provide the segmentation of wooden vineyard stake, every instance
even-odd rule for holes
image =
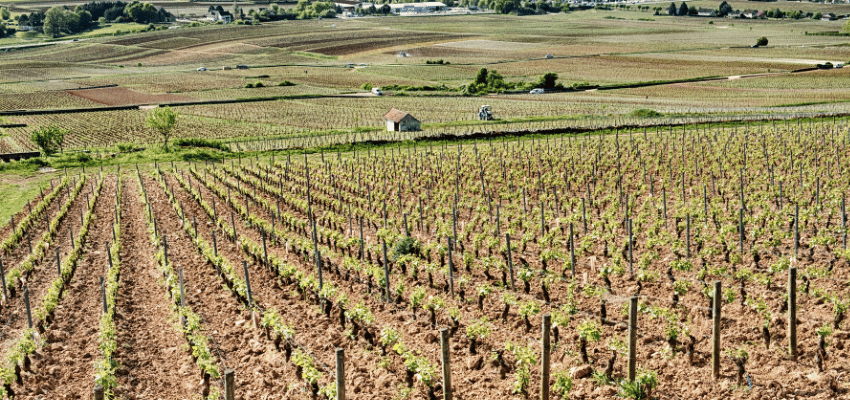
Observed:
[[[363,260],[365,255],[364,248],[364,243],[363,222],[363,217],[359,215],[358,219],[359,223],[359,232],[360,236],[359,249],[359,258],[362,262]]]
[[[337,395],[336,400],[346,400],[345,386],[344,359],[345,359],[344,352],[344,348],[335,348],[336,364],[336,385]]]
[[[211,229],[211,235],[213,243],[214,250],[214,254],[217,258],[218,255],[217,248],[217,241],[215,231],[215,229]]]
[[[739,239],[740,251],[743,257],[744,249],[744,223],[743,218],[744,210],[743,206],[739,211]]]
[[[628,357],[628,381],[634,381],[636,374],[636,342],[637,322],[638,300],[637,295],[630,298],[629,318],[628,329]]]
[[[450,335],[448,328],[441,328],[440,333],[441,352],[442,368],[443,392],[443,400],[452,400],[451,370],[450,361],[449,339]]]
[[[247,290],[248,304],[250,306],[253,304],[252,297],[251,287],[249,277],[249,273],[247,267],[247,262],[243,260],[243,268],[245,276],[246,286]]]
[[[108,310],[106,297],[105,290],[104,279],[101,275],[100,280],[100,285],[102,297],[103,309],[103,313],[106,314]]]
[[[447,252],[449,271],[449,275],[450,295],[454,298],[454,278],[452,254],[452,238],[447,236]]]
[[[383,261],[384,273],[385,275],[386,297],[388,301],[392,302],[392,298],[390,290],[389,269],[388,264],[387,251],[386,242],[382,239]]]
[[[407,212],[403,213],[403,219],[405,234],[409,239],[410,235],[411,237],[408,225],[407,216]]]
[[[319,250],[316,230],[317,228],[315,219],[312,219],[313,240],[316,262],[318,273],[319,287],[319,291],[321,291],[323,284],[323,278],[322,263],[321,254]]]
[[[8,302],[9,297],[8,295],[5,277],[5,272],[2,261],[2,257],[0,257],[0,280],[2,280],[3,290],[3,299]]]
[[[541,400],[549,400],[550,363],[550,358],[551,350],[550,343],[551,315],[547,314],[542,316],[542,349],[541,366],[542,370],[541,374]]]
[[[33,327],[32,318],[27,285],[23,285],[23,292],[25,304],[26,312],[27,312],[28,326],[31,330]]]
[[[107,272],[113,268],[112,257],[110,250],[110,245],[107,241],[105,248],[106,247],[107,256],[109,267],[109,268],[107,271]]]
[[[165,265],[168,265],[169,264],[168,259],[168,250],[167,239],[166,235],[163,235],[162,237],[163,243],[164,257],[164,261]]]
[[[514,273],[512,261],[510,234],[506,232],[505,238],[506,236],[507,258],[507,262],[510,274],[511,288],[514,289]]]
[[[265,229],[261,228],[261,234],[263,247],[264,255],[264,264],[267,269],[269,266],[269,259],[267,250]]]
[[[104,400],[104,388],[100,385],[96,385],[94,388],[94,400]]]
[[[192,218],[193,224],[193,228],[195,236],[196,237],[198,236],[197,223],[196,218],[193,214]]]
[[[796,296],[796,279],[797,271],[796,267],[792,267],[789,269],[788,294],[788,326],[789,348],[789,354],[792,360],[796,361],[797,357],[797,343]]]
[[[229,369],[225,371],[225,380],[224,378],[225,386],[225,400],[235,400],[235,386],[234,371]]]
[[[690,259],[690,246],[691,248],[690,241],[690,214],[687,214],[686,217],[686,259]]]
[[[798,255],[799,241],[799,204],[795,204],[794,230],[794,253],[795,259]]]
[[[55,249],[56,261],[58,277],[61,277],[62,273],[61,272],[61,264],[59,252],[59,248],[58,245]]]
[[[629,274],[633,279],[635,275],[634,265],[635,259],[632,250],[632,241],[635,239],[632,239],[632,220],[633,219],[629,218]]]
[[[231,215],[231,219],[233,234],[233,239],[235,243],[237,236],[237,234],[235,220],[234,214],[232,210],[230,214]]]
[[[712,374],[715,379],[719,378],[720,368],[720,347],[721,343],[720,339],[721,321],[721,282],[717,280],[714,284],[714,288],[712,301],[713,305],[713,334],[712,357]]]
[[[571,273],[573,280],[575,277],[576,265],[576,261],[574,245],[573,225],[571,221],[570,226],[570,249]]]

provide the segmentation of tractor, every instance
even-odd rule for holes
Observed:
[[[479,120],[485,121],[488,120],[493,120],[494,118],[493,117],[492,110],[490,105],[482,105],[479,110],[478,114]]]

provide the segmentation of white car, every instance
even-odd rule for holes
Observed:
[[[540,88],[535,88],[530,91],[529,94],[542,94],[544,93],[544,89]]]
[[[200,67],[196,69],[198,70],[196,71],[199,71],[204,72],[202,71],[207,71],[207,68],[205,67]]]
[[[371,93],[374,95],[381,96],[382,94],[382,93],[381,89],[377,87],[373,87],[371,90]]]

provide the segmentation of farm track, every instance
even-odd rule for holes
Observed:
[[[275,351],[273,344],[257,331],[249,327],[251,316],[233,294],[227,291],[211,265],[197,252],[191,239],[181,227],[181,220],[170,203],[166,195],[155,181],[145,178],[145,186],[157,220],[158,228],[168,239],[168,256],[175,269],[183,268],[186,304],[202,317],[213,356],[220,357],[222,373],[225,369],[234,369],[236,385],[243,399],[265,398],[270,399],[298,398],[286,395],[294,373],[285,363],[283,355]],[[200,385],[192,391],[200,394]]]
[[[111,227],[114,222],[114,203],[110,201],[111,197],[107,195],[99,197],[94,207],[94,221],[84,245],[85,252],[77,266],[56,309],[54,321],[44,337],[49,344],[44,346],[32,374],[23,374],[24,387],[27,392],[21,396],[25,399],[46,397],[51,399],[72,398],[87,398],[92,391],[94,379],[94,364],[101,356],[98,344],[99,323],[103,306],[99,279],[105,274],[108,267],[108,258],[107,242],[111,242]],[[116,188],[116,178],[112,176],[106,178],[103,188],[104,194],[114,193]]]
[[[118,345],[115,358],[120,367],[118,375],[118,394],[124,394],[126,399],[139,398],[155,398],[165,400],[181,400],[187,398],[187,394],[196,392],[195,386],[202,378],[192,359],[183,349],[187,342],[173,320],[165,289],[158,281],[162,279],[152,256],[155,252],[148,239],[145,213],[139,201],[140,190],[135,179],[124,179],[126,185],[122,193],[122,229],[121,270],[119,291],[116,297],[116,341]]]
[[[41,302],[51,283],[57,277],[56,255],[55,250],[58,245],[60,259],[64,259],[71,251],[72,243],[68,229],[73,226],[75,238],[79,233],[80,225],[79,219],[80,211],[85,212],[88,208],[86,201],[86,193],[91,197],[91,187],[87,181],[84,188],[75,199],[59,226],[52,245],[48,247],[45,256],[40,260],[36,260],[34,268],[31,272],[24,274],[21,279],[28,286],[30,304],[33,308]],[[17,283],[15,293],[0,310],[0,323],[5,324],[0,333],[0,352],[6,351],[28,325],[21,285]],[[18,266],[28,254],[24,254],[16,264],[3,264],[7,271],[13,266]]]

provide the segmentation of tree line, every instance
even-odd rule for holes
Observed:
[[[132,22],[147,24],[174,21],[174,16],[162,8],[158,9],[150,3],[143,3],[136,1],[129,3],[118,1],[106,1],[104,2],[93,2],[77,6],[72,10],[67,6],[54,6],[46,12],[39,11],[28,14],[22,14],[16,17],[19,26],[27,26],[34,30],[53,37],[76,33],[95,28],[102,24]]]
[[[782,18],[797,19],[810,18],[818,20],[822,18],[822,13],[805,12],[801,10],[797,11],[783,11],[778,8],[772,10],[766,10],[764,16],[768,18],[784,19]],[[693,16],[698,14],[699,9],[695,7],[690,7],[683,1],[680,6],[676,6],[675,2],[671,2],[665,10],[668,15],[681,16]],[[732,6],[724,0],[715,11],[717,17],[724,17],[736,13],[740,13],[740,10],[734,10]],[[660,7],[655,8],[656,14],[660,14]]]

